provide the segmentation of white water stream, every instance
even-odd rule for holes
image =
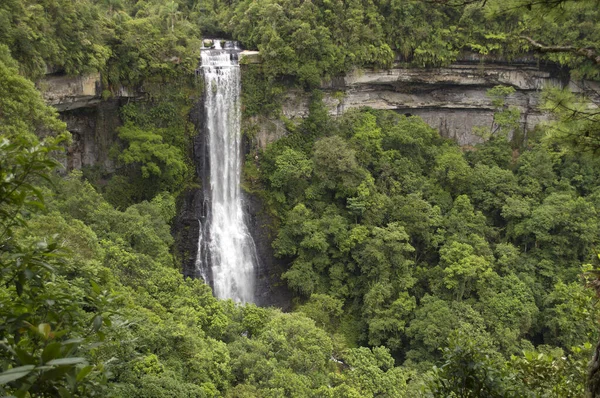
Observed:
[[[205,86],[205,131],[208,136],[209,167],[210,171],[209,207],[206,221],[208,228],[202,228],[197,247],[201,247],[205,238],[203,230],[207,229],[208,239],[207,243],[210,259],[210,271],[215,296],[219,298],[230,298],[238,302],[254,302],[256,251],[252,238],[244,221],[240,183],[240,177],[242,161],[241,157],[240,108],[240,70],[237,58],[239,50],[229,42],[225,49],[221,48],[220,42],[216,41],[213,49],[201,49],[201,65]],[[196,266],[207,280],[206,268],[199,250]]]

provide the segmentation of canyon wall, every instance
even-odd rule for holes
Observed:
[[[104,93],[109,95],[103,96],[100,73],[92,73],[87,75],[75,76],[68,76],[60,74],[48,75],[36,83],[47,103],[57,109],[62,120],[67,124],[67,129],[72,133],[72,144],[67,150],[67,158],[64,164],[66,171],[78,170],[84,167],[94,167],[106,174],[114,172],[114,163],[109,154],[110,149],[117,140],[116,128],[122,125],[119,114],[119,107],[130,100],[144,97],[139,93],[135,93],[122,87],[117,90],[116,94]]]
[[[484,61],[474,54],[466,54],[455,63],[445,68],[413,69],[396,66],[388,70],[361,69],[323,83],[324,102],[331,115],[338,116],[349,109],[366,106],[378,109],[394,110],[401,113],[420,116],[443,136],[454,139],[461,145],[471,145],[481,142],[482,138],[473,133],[473,127],[492,126],[494,108],[485,91],[497,85],[511,86],[517,91],[507,99],[507,104],[515,106],[521,111],[521,124],[525,130],[530,130],[549,117],[538,110],[541,90],[548,86],[568,87],[574,91],[600,92],[600,83],[570,80],[567,71],[562,71],[553,64],[541,64],[531,56],[510,61],[492,58]],[[120,124],[117,111],[120,104],[133,99],[143,99],[143,94],[121,88],[107,100],[103,100],[100,74],[74,77],[51,74],[37,83],[47,102],[58,110],[74,137],[74,144],[69,150],[69,168],[79,169],[83,166],[97,166],[109,171],[114,167],[108,155],[108,150],[116,138],[115,128]],[[290,88],[285,92],[282,104],[282,115],[297,123],[308,114],[309,94],[300,89]],[[253,120],[259,127],[255,145],[262,147],[286,134],[283,122],[277,119],[260,118]],[[240,55],[245,63],[261,62],[257,52],[245,51]]]
[[[420,116],[430,125],[438,130],[442,136],[456,140],[461,145],[472,145],[482,141],[481,137],[473,133],[474,127],[491,127],[493,120],[494,108],[486,93],[492,86],[503,85],[513,87],[516,92],[507,98],[507,105],[517,106],[521,113],[521,123],[524,130],[529,131],[550,117],[538,110],[542,88],[550,86],[567,87],[576,92],[599,92],[600,85],[594,82],[570,80],[567,72],[551,64],[541,64],[532,57],[524,57],[510,62],[498,59],[487,60],[484,64],[479,57],[468,54],[450,66],[441,68],[413,69],[397,66],[388,70],[361,69],[323,83],[324,101],[331,115],[338,116],[349,109],[366,106],[377,109],[393,110],[408,115]],[[282,107],[282,115],[293,121],[299,121],[308,114],[309,95],[301,90],[290,89],[285,94]],[[258,145],[262,147],[286,133],[281,121],[258,118],[255,122],[260,126],[256,139]]]

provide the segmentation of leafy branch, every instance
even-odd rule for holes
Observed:
[[[529,42],[530,44],[536,51],[544,53],[562,53],[566,52],[581,56],[591,61],[596,65],[600,65],[600,55],[596,49],[591,47],[562,46],[551,46],[545,45],[535,40],[528,36],[522,35],[518,37]]]

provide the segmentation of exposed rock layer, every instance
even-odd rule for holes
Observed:
[[[548,117],[537,109],[541,90],[547,86],[568,86],[574,91],[582,91],[591,88],[600,91],[598,83],[570,81],[565,73],[553,65],[541,65],[534,58],[524,57],[510,63],[498,59],[484,64],[474,54],[465,54],[459,62],[444,68],[410,69],[397,66],[389,70],[357,70],[344,76],[337,77],[323,84],[324,102],[332,115],[337,116],[349,109],[366,106],[378,109],[388,109],[407,114],[420,116],[433,127],[438,129],[443,136],[455,139],[460,145],[471,145],[481,141],[480,137],[472,133],[474,127],[491,125],[494,111],[491,101],[486,94],[487,90],[497,85],[507,85],[515,88],[516,92],[508,98],[508,104],[518,107],[522,115],[521,122],[524,129],[529,130]],[[64,116],[70,130],[77,134],[75,144],[71,150],[73,168],[98,165],[110,170],[112,166],[105,150],[105,144],[114,141],[116,134],[111,128],[119,123],[103,123],[103,112],[89,110],[103,107],[101,80],[99,73],[76,77],[50,75],[37,83],[48,103],[56,107]],[[288,89],[282,103],[282,114],[292,120],[298,121],[308,114],[309,94],[300,89]],[[281,120],[260,118],[253,121],[260,126],[256,139],[258,147],[263,147],[287,133]],[[242,64],[261,62],[258,52],[244,52],[240,55]],[[120,88],[112,101],[140,97],[140,94]],[[81,126],[87,125],[91,126],[87,130]]]
[[[520,109],[522,116],[521,123],[525,129],[529,130],[547,117],[537,109],[541,89],[549,85],[559,86],[563,84],[558,77],[558,71],[529,64],[514,65],[496,64],[457,63],[446,68],[418,69],[395,68],[388,70],[360,70],[343,77],[339,77],[324,85],[324,102],[332,115],[339,115],[349,109],[367,106],[372,108],[393,110],[410,115],[418,115],[433,127],[439,129],[441,135],[455,139],[460,145],[472,145],[482,140],[472,132],[474,127],[491,125],[493,119],[494,107],[486,94],[487,90],[497,85],[507,85],[515,88],[516,92],[508,98],[507,103]],[[308,95],[299,90],[290,90],[286,94],[282,109],[283,115],[292,120],[305,117],[308,112]],[[282,133],[280,129],[273,134],[273,125],[262,126],[258,139],[261,146],[278,138]]]
[[[78,108],[70,110],[63,110],[60,114],[62,120],[67,123],[67,129],[72,133],[72,144],[67,150],[67,158],[64,166],[67,171],[78,170],[84,167],[94,167],[105,173],[114,173],[114,162],[109,155],[110,150],[117,139],[116,129],[122,124],[119,115],[120,100],[116,99],[111,100],[98,102],[95,106]]]
[[[357,70],[344,76],[335,78],[323,84],[324,102],[331,115],[338,116],[350,109],[366,106],[378,109],[394,110],[409,115],[420,116],[443,136],[454,139],[461,145],[472,145],[482,141],[481,137],[473,133],[473,127],[487,127],[492,125],[494,109],[491,99],[486,95],[487,90],[498,85],[511,86],[517,91],[506,100],[508,105],[516,106],[520,110],[522,128],[530,130],[549,117],[538,109],[542,88],[549,86],[568,87],[575,92],[600,90],[600,85],[594,82],[569,80],[567,74],[554,65],[540,65],[535,59],[526,57],[510,63],[499,60],[485,64],[480,62],[476,56],[467,54],[458,62],[446,68],[414,69],[395,67],[389,70]],[[282,115],[294,121],[298,121],[307,116],[310,95],[302,90],[290,89],[285,93],[282,108]],[[282,121],[261,118],[254,121],[258,126],[257,144],[262,147],[286,134]]]

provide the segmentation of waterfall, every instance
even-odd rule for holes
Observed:
[[[219,41],[214,41],[214,47],[201,50],[201,68],[205,83],[204,110],[204,125],[206,137],[205,154],[208,160],[208,169],[203,180],[205,200],[204,220],[200,230],[196,263],[197,271],[207,282],[211,282],[215,296],[219,298],[229,298],[242,303],[254,301],[254,286],[256,258],[255,246],[244,220],[240,182],[242,160],[240,123],[241,119],[240,98],[241,81],[237,55],[240,51],[234,43],[229,42],[222,48]]]

